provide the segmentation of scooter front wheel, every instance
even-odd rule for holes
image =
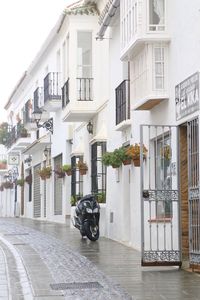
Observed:
[[[95,225],[88,221],[89,222],[85,222],[84,225],[85,233],[89,240],[90,239],[91,241],[95,241],[98,240],[99,236],[99,226],[97,225]]]

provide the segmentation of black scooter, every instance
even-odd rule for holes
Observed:
[[[78,201],[76,205],[74,218],[72,221],[74,226],[78,229],[79,229],[82,236],[87,236],[91,241],[95,241],[98,240],[99,236],[99,225],[100,211],[100,207],[94,195],[89,194],[85,196]]]

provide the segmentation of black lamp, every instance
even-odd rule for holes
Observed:
[[[42,127],[47,129],[45,130],[51,131],[49,132],[53,133],[53,118],[51,118],[46,121],[42,124],[39,124],[41,119],[42,113],[42,111],[38,108],[40,107],[35,107],[35,108],[32,114],[33,115],[33,119],[35,122],[37,126],[37,128],[41,128]]]
[[[90,120],[89,123],[87,125],[87,130],[89,134],[93,134],[93,125]]]

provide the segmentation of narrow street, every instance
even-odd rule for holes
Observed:
[[[78,231],[68,226],[49,222],[36,221],[25,219],[0,218],[0,299],[39,299],[43,300],[76,299],[129,299],[140,300],[157,299],[195,300],[199,299],[200,290],[199,281],[199,275],[174,268],[144,268],[140,267],[140,254],[132,249],[116,242],[105,238],[100,238],[98,242],[93,243],[85,239],[81,239]]]

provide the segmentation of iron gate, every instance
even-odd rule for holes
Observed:
[[[199,127],[198,118],[192,120],[187,123],[187,128],[188,150],[188,187],[189,209],[189,258],[191,267],[200,266],[200,213],[199,190]]]
[[[62,199],[63,183],[63,179],[58,177],[57,175],[54,175],[54,215],[62,215]],[[57,169],[59,170],[62,166],[62,155],[60,155],[54,158],[54,166],[57,171]]]
[[[40,177],[38,173],[41,167],[41,164],[39,164],[34,167],[34,196],[33,215],[34,218],[38,218],[41,217],[41,194],[40,181]]]
[[[181,265],[180,217],[179,191],[178,172],[178,131],[176,126],[167,126],[141,125],[140,140],[140,145],[144,145],[140,148],[141,176],[141,225],[142,231],[141,235],[142,249],[142,266],[159,265]],[[145,146],[148,152],[145,152]]]

